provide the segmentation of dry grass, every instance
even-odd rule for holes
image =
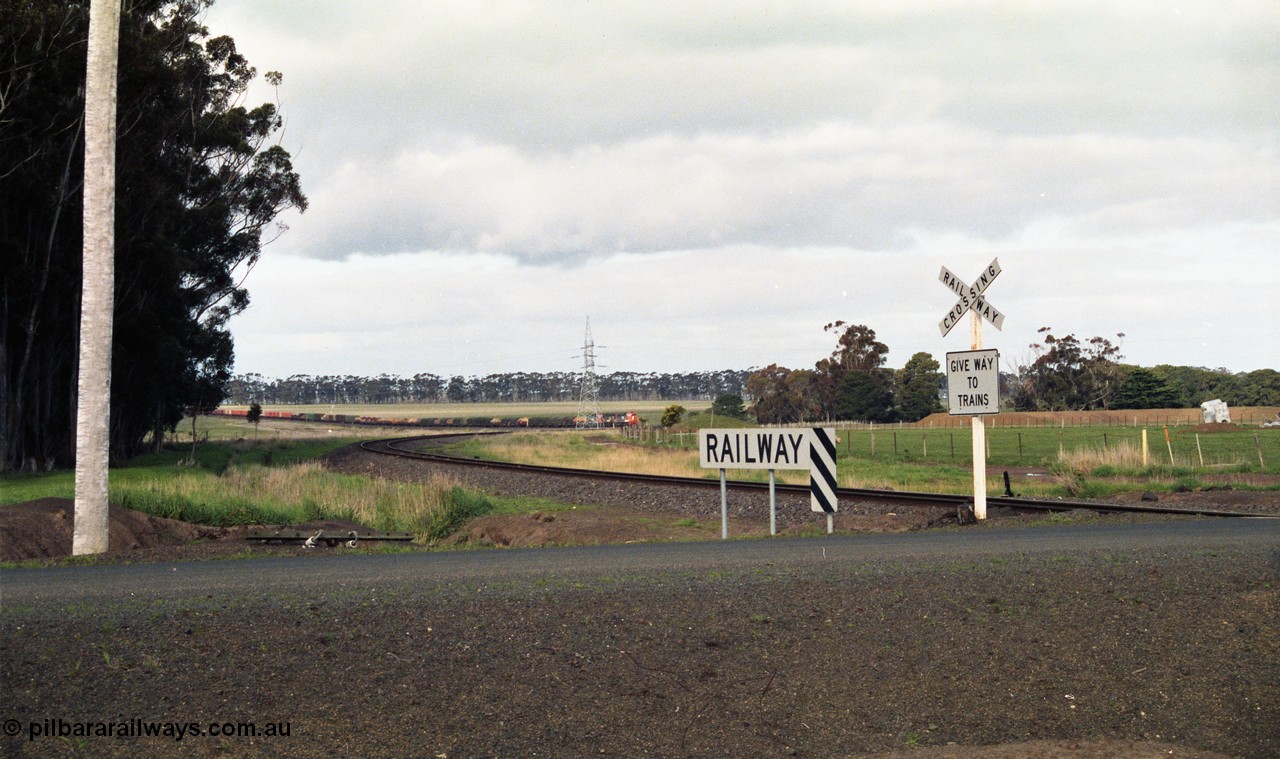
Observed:
[[[1089,472],[1104,466],[1119,470],[1138,470],[1143,468],[1144,464],[1140,445],[1131,442],[1123,441],[1106,447],[1098,446],[1086,446],[1060,451],[1058,458],[1059,463],[1072,470],[1083,472]]]
[[[1140,444],[1128,441],[1122,441],[1105,447],[1088,445],[1059,452],[1058,461],[1062,466],[1075,471],[1085,473],[1107,470],[1114,472],[1142,472],[1150,467],[1168,467],[1191,469],[1199,467],[1232,467],[1247,463],[1246,459],[1228,452],[1212,453],[1208,455],[1192,453],[1185,450],[1177,451],[1170,458],[1170,446],[1157,436],[1153,436],[1149,444],[1147,461],[1144,462]]]
[[[169,478],[148,480],[127,485],[118,494],[124,502],[151,513],[205,523],[296,523],[324,519],[351,520],[377,529],[413,531],[419,538],[431,537],[432,526],[449,519],[451,511],[457,508],[458,488],[455,482],[437,477],[422,485],[332,474],[315,460],[285,467],[248,466],[232,468],[219,477],[200,472],[183,473]]]
[[[480,443],[484,456],[495,460],[526,464],[665,476],[711,478],[718,476],[718,470],[701,469],[696,449],[674,447],[670,448],[637,445],[624,441],[617,433],[540,433],[530,432],[484,438]],[[775,474],[778,483],[804,484],[808,482],[808,473],[782,470]],[[766,471],[735,470],[732,476],[737,479],[767,481]]]
[[[575,434],[552,435],[533,433],[517,433],[485,440],[484,448],[487,456],[498,460],[529,464],[672,476],[695,477],[705,474],[698,466],[696,454],[689,451],[673,450],[627,445],[614,435],[596,434],[586,436]]]

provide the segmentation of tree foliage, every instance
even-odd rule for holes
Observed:
[[[829,358],[821,360],[815,366],[818,378],[817,386],[823,419],[859,419],[867,421],[888,421],[892,415],[891,404],[883,407],[885,393],[891,393],[892,374],[886,375],[883,368],[889,349],[885,344],[877,340],[875,331],[868,326],[847,324],[841,320],[824,325],[824,331],[837,334],[837,345]],[[869,413],[876,418],[865,417]]]
[[[1111,401],[1109,407],[1113,409],[1135,409],[1176,408],[1181,406],[1176,393],[1155,372],[1139,367],[1130,368]]]
[[[852,420],[870,422],[887,422],[896,421],[897,415],[894,405],[893,386],[893,371],[878,368],[871,370],[857,370],[845,372],[838,381],[834,409],[834,418],[840,420]]]
[[[903,370],[895,372],[884,367],[889,347],[877,339],[875,331],[866,325],[852,325],[837,321],[824,326],[824,331],[837,333],[837,345],[830,356],[817,362],[813,370],[791,370],[774,364],[752,374],[747,383],[747,392],[753,402],[752,410],[762,423],[791,423],[826,420],[848,420],[874,422],[894,422],[905,413],[917,419],[937,410],[941,381],[938,364],[928,353],[917,353]]]
[[[754,400],[752,410],[758,421],[767,424],[782,424],[817,420],[820,407],[816,399],[815,387],[818,375],[810,370],[792,370],[775,364],[771,364],[751,374],[747,381],[747,394]]]
[[[158,442],[187,409],[213,408],[222,400],[234,352],[226,321],[249,304],[242,278],[258,260],[264,236],[286,208],[305,209],[306,202],[288,153],[272,141],[283,123],[273,104],[247,108],[241,101],[256,73],[228,37],[214,37],[199,23],[210,0],[139,0],[126,6],[120,24],[114,318],[110,449],[116,461],[135,454],[150,434]],[[0,231],[4,261],[0,334],[0,429],[4,468],[48,468],[69,464],[73,437],[75,352],[81,267],[81,186],[87,3],[34,0],[0,5]]]
[[[1037,357],[1028,365],[1019,367],[1019,382],[1012,400],[1014,408],[1021,411],[1087,410],[1105,408],[1123,380],[1125,370],[1117,362],[1121,358],[1119,345],[1099,336],[1082,342],[1072,334],[1061,337],[1053,335],[1049,326],[1037,331],[1045,336],[1042,343],[1029,346]]]
[[[479,376],[446,378],[430,373],[421,373],[408,377],[385,374],[374,376],[294,375],[279,379],[270,379],[258,374],[238,375],[230,378],[227,401],[242,405],[255,401],[271,404],[326,403],[330,404],[439,403],[446,402],[469,403],[569,401],[579,398],[581,374],[574,372],[509,372]],[[677,373],[615,372],[597,375],[597,397],[603,401],[632,401],[712,399],[723,393],[743,394],[749,372],[743,369]]]
[[[934,413],[944,411],[940,398],[944,382],[944,375],[940,372],[941,364],[927,352],[916,352],[895,375],[895,403],[900,420],[908,422],[918,421]]]
[[[1280,373],[1273,369],[1262,369],[1244,373],[1232,373],[1226,369],[1210,369],[1199,367],[1157,365],[1150,370],[1166,383],[1176,395],[1179,407],[1196,407],[1207,400],[1220,399],[1232,406],[1269,406],[1280,405]]]
[[[711,414],[718,416],[724,416],[738,419],[742,419],[746,417],[746,410],[743,399],[740,395],[731,393],[723,393],[716,397],[711,406]]]

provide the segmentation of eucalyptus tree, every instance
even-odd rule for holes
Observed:
[[[76,555],[106,552],[109,544],[109,449],[110,381],[114,286],[115,143],[119,20],[120,0],[95,0],[91,3],[85,91],[85,131],[83,212],[83,262],[76,446],[75,509],[72,553]]]
[[[1019,367],[1019,383],[1012,400],[1015,409],[1021,411],[1092,410],[1106,407],[1124,379],[1125,370],[1118,362],[1121,357],[1119,345],[1101,337],[1094,337],[1082,342],[1072,334],[1060,337],[1052,334],[1050,326],[1037,331],[1044,335],[1043,344],[1031,344],[1036,357],[1030,364]],[[1124,333],[1118,333],[1116,338],[1123,339]]]
[[[837,334],[837,346],[829,358],[819,361],[815,367],[819,379],[818,388],[823,414],[826,418],[868,421],[892,421],[894,416],[893,403],[893,372],[884,367],[889,349],[885,344],[877,339],[875,331],[866,325],[855,325],[837,321],[825,326],[823,330]]]
[[[119,70],[117,107],[113,327],[109,341],[111,366],[110,457],[117,461],[139,452],[148,438],[158,443],[187,410],[216,406],[225,391],[234,352],[226,321],[248,305],[243,276],[254,266],[280,212],[307,206],[288,152],[275,142],[283,123],[273,104],[246,107],[243,101],[256,73],[227,37],[212,36],[200,23],[209,0],[131,0],[119,16]],[[47,469],[67,465],[72,459],[82,247],[85,241],[80,172],[84,164],[86,3],[60,0],[0,3],[0,245],[6,264],[2,272],[3,321],[0,325],[0,468]]]

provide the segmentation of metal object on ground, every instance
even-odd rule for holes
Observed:
[[[413,540],[413,533],[401,532],[342,530],[338,529],[301,530],[294,528],[281,528],[279,529],[258,529],[249,531],[245,536],[246,540],[268,543],[301,543],[308,548],[313,548],[321,544],[333,547],[343,543],[348,547],[356,547],[359,541],[387,541],[408,542]]]

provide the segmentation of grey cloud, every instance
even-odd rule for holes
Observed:
[[[829,123],[811,129],[772,135],[706,135],[691,139],[668,135],[610,147],[589,147],[566,154],[525,154],[509,146],[472,144],[348,164],[312,193],[312,219],[291,233],[310,256],[341,257],[353,252],[386,253],[426,250],[503,253],[528,261],[566,263],[581,256],[746,244],[850,247],[867,250],[905,247],[920,234],[958,233],[998,242],[1045,218],[1078,219],[1078,227],[1104,234],[1120,229],[1193,227],[1229,220],[1258,222],[1275,216],[1271,200],[1280,189],[1278,157],[1222,143],[1190,140],[1142,140],[1101,135],[1023,138],[949,129],[941,125],[884,131]]]

